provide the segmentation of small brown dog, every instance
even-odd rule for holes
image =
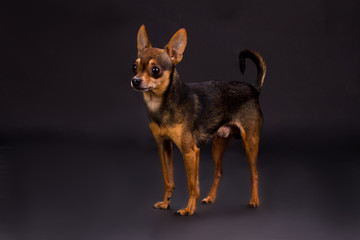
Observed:
[[[240,70],[244,74],[246,57],[253,60],[257,67],[258,74],[255,87],[247,83],[235,81],[212,81],[188,84],[184,84],[180,79],[175,67],[182,59],[187,41],[186,29],[181,29],[173,35],[168,44],[163,49],[152,48],[143,24],[138,31],[137,39],[138,57],[133,66],[134,77],[131,81],[132,87],[136,90],[142,92],[147,108],[150,121],[150,128],[158,145],[158,149],[162,166],[165,185],[165,195],[163,201],[157,202],[154,207],[160,209],[168,209],[174,187],[172,152],[172,142],[178,147],[184,158],[188,178],[189,198],[187,207],[178,211],[178,215],[192,215],[196,208],[196,202],[200,195],[199,186],[199,145],[213,138],[212,154],[215,162],[215,175],[213,185],[207,197],[203,199],[202,203],[215,203],[217,189],[222,173],[222,157],[230,140],[234,137],[242,139],[250,167],[252,184],[252,192],[249,207],[258,207],[259,203],[258,192],[258,175],[256,167],[260,129],[263,122],[262,114],[259,105],[259,94],[264,80],[266,68],[262,57],[257,53],[250,50],[242,51],[239,56]]]

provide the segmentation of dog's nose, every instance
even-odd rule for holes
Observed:
[[[132,80],[132,85],[135,87],[139,86],[141,84],[142,80],[139,78],[135,78],[135,76]]]

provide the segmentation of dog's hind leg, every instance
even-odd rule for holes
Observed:
[[[205,204],[214,203],[216,199],[217,191],[218,187],[222,174],[222,158],[225,151],[231,138],[228,134],[222,134],[222,131],[219,137],[219,134],[215,135],[212,146],[212,155],[214,160],[215,168],[214,178],[212,187],[207,197],[202,200],[202,203]],[[225,137],[220,137],[222,136],[227,136]]]
[[[249,207],[254,208],[259,206],[258,187],[258,174],[256,166],[257,162],[258,149],[259,143],[259,128],[247,128],[246,130],[241,126],[240,128],[241,136],[246,153],[248,160],[250,168],[251,174],[251,182],[252,180],[251,189],[252,189],[251,198],[248,205]]]

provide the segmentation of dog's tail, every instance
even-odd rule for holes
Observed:
[[[260,93],[264,80],[266,73],[266,66],[264,61],[260,54],[254,51],[247,49],[243,50],[245,51],[240,52],[239,57],[239,64],[241,73],[244,74],[245,70],[246,62],[246,58],[248,58],[252,60],[255,64],[257,68],[257,76],[256,80],[255,87],[258,91]]]

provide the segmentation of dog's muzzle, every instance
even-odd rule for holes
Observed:
[[[135,90],[140,91],[142,92],[151,90],[151,88],[149,87],[144,87],[144,84],[141,78],[134,77],[131,81],[131,85]]]
[[[135,77],[131,80],[131,85],[135,90],[139,91],[143,91],[146,90],[141,87],[142,79]]]

